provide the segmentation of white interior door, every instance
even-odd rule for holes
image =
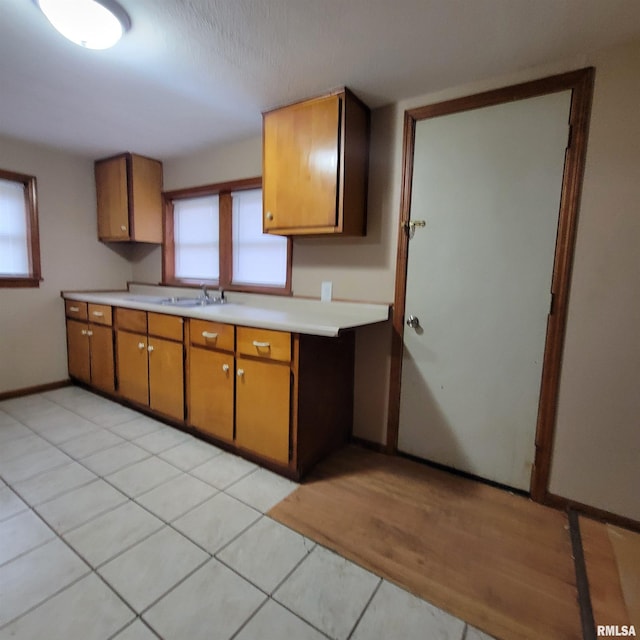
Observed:
[[[565,154],[567,144],[571,90],[418,121],[416,127],[412,192],[411,219],[426,220],[426,227],[418,228],[409,243],[405,317],[416,316],[421,326],[414,328],[405,327],[398,450],[520,489],[528,490],[535,451],[535,433]]]

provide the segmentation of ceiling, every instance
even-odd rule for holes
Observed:
[[[131,17],[132,28],[117,46],[107,51],[86,51],[59,36],[31,0],[0,0],[0,134],[59,147],[93,158],[129,150],[163,159],[183,155],[204,147],[259,134],[262,110],[347,86],[372,107],[472,81],[539,65],[640,38],[640,2],[636,0],[119,0]]]

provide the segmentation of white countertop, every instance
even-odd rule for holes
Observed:
[[[198,298],[199,292],[193,289],[185,289],[149,285],[131,284],[128,291],[71,292],[63,291],[62,295],[66,299],[135,309],[214,321],[237,325],[314,335],[334,337],[344,330],[385,321],[389,318],[390,305],[352,302],[324,302],[300,298],[231,292],[225,292],[226,304],[190,307],[173,306],[160,303],[160,299],[175,296]],[[218,295],[216,291],[212,289],[210,296]]]

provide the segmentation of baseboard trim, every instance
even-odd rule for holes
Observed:
[[[10,391],[0,392],[0,401],[29,395],[53,390],[66,387],[72,385],[71,380],[67,379],[65,380],[22,388]]]
[[[387,453],[386,445],[363,438],[352,435],[350,439],[350,443],[375,452],[384,454]]]
[[[640,522],[602,509],[547,492],[542,502],[544,504],[565,511],[573,510],[593,519],[619,526],[640,533]]]

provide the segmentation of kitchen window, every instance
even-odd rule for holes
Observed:
[[[0,169],[0,287],[38,287],[41,280],[40,255],[35,177]]]
[[[287,294],[291,293],[291,239],[262,233],[262,201],[261,178],[245,180],[168,192],[164,193],[165,205],[165,221],[163,255],[163,283],[168,284],[206,284],[232,290]]]

